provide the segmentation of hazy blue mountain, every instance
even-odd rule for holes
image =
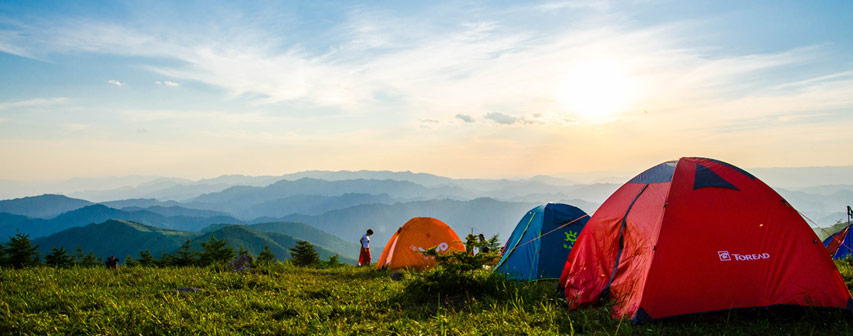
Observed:
[[[455,188],[446,189],[442,188],[438,189],[427,188],[421,185],[407,181],[385,180],[365,180],[367,179],[329,181],[309,178],[303,178],[295,181],[283,180],[264,187],[233,187],[218,193],[205,194],[195,199],[196,202],[211,203],[237,201],[249,195],[257,200],[274,200],[297,195],[313,195],[336,196],[348,193],[385,194],[399,198],[424,197],[456,191]]]
[[[223,175],[218,177],[198,180],[196,184],[209,184],[213,185],[222,184],[235,186],[239,185],[246,186],[265,186],[274,183],[283,179],[283,176],[250,176],[235,174],[230,175]]]
[[[817,235],[821,241],[836,233],[852,224],[846,220],[846,213],[842,214],[845,218],[843,221],[836,221],[835,224],[826,226],[812,228]]]
[[[38,196],[26,197],[0,201],[0,212],[47,219],[68,211],[75,210],[92,204],[91,202],[80,199],[70,198],[63,195],[47,194]]]
[[[831,185],[827,185],[813,186],[801,188],[794,189],[794,190],[811,194],[831,196],[840,192],[853,192],[853,185],[849,184],[835,184]]]
[[[533,194],[515,197],[510,199],[497,199],[501,201],[529,203],[562,203],[574,206],[588,213],[593,213],[600,205],[600,203],[594,203],[586,200],[574,198],[575,199],[569,199],[570,196],[562,193],[555,194]]]
[[[113,219],[132,221],[152,226],[171,229],[194,231],[199,230],[212,224],[222,223],[235,224],[243,224],[244,222],[230,216],[219,215],[203,217],[197,217],[181,215],[175,216],[167,216],[154,212],[146,210],[126,211],[112,208],[99,204],[95,204],[64,213],[50,220],[33,219],[28,221],[23,221],[19,218],[6,218],[0,217],[0,226],[3,230],[12,232],[16,229],[23,233],[27,233],[34,237],[46,236],[69,228],[82,226],[93,223],[98,223]],[[198,210],[189,210],[194,213]]]
[[[785,188],[789,189],[838,184],[846,184],[853,181],[853,166],[831,166],[827,167],[785,167],[763,168],[753,168],[745,169],[769,185],[775,188]]]
[[[300,239],[287,235],[271,232],[261,232],[242,225],[231,225],[223,227],[216,231],[204,233],[200,236],[196,237],[194,245],[207,240],[212,235],[217,239],[221,239],[226,241],[237,250],[240,246],[249,251],[256,257],[262,251],[265,245],[269,245],[272,252],[279,260],[290,259],[290,254],[289,249],[295,246]],[[333,251],[321,245],[311,242],[321,259],[325,260],[334,255],[338,255],[341,262],[353,264],[357,262],[357,255],[358,249],[356,248],[345,254]]]
[[[594,183],[596,184],[578,185],[573,186],[566,192],[573,198],[577,198],[596,203],[601,204],[615,192],[623,184],[603,183]]]
[[[347,255],[356,257],[359,249],[358,239],[352,240],[344,240],[335,235],[328,233],[306,224],[293,222],[271,222],[267,223],[262,223],[247,225],[247,227],[257,231],[282,234],[310,242],[315,245],[324,247],[343,255]]]
[[[836,219],[846,219],[846,206],[853,204],[853,191],[842,190],[828,195],[814,194],[799,191],[795,191],[779,188],[775,190],[783,197],[797,210],[807,217],[807,221],[811,225],[815,225],[809,219],[813,221],[818,225],[824,227],[834,224],[835,220],[828,216],[835,213],[845,212]]]
[[[438,187],[452,184],[453,179],[436,175],[425,173],[415,173],[408,171],[399,172],[389,171],[370,171],[366,170],[354,171],[327,171],[313,170],[283,175],[279,179],[295,181],[304,178],[308,178],[319,179],[328,181],[351,180],[363,179],[366,180],[384,180],[407,181],[429,187]]]
[[[185,179],[167,178],[161,178],[136,185],[97,190],[78,191],[72,195],[92,200],[105,201],[133,198],[154,198],[160,200],[185,201],[206,193],[218,192],[233,186],[265,186],[281,179],[280,177],[268,176],[260,176],[256,177],[239,175],[224,175],[220,177],[195,181]]]
[[[153,198],[135,198],[131,199],[126,199],[111,201],[100,202],[99,203],[112,208],[119,209],[130,207],[146,208],[153,206],[179,206],[182,204],[175,201],[168,201],[164,202]]]
[[[20,215],[5,213],[0,213],[0,241],[6,241],[9,237],[14,235],[18,232],[25,233],[30,233],[32,229],[40,230],[39,229],[45,226],[48,221],[44,219]]]
[[[557,186],[548,184],[539,180],[515,180],[501,179],[497,180],[479,179],[460,179],[451,181],[451,184],[463,188],[479,195],[519,195],[535,193],[563,192],[567,190],[565,186]]]
[[[535,181],[551,185],[562,186],[569,186],[574,185],[578,183],[568,179],[550,176],[544,175],[535,175],[528,180]]]
[[[243,226],[255,231],[280,234],[286,235],[298,240],[302,240],[310,242],[315,245],[322,246],[343,256],[348,256],[356,258],[359,250],[359,244],[355,241],[346,241],[332,234],[328,233],[306,224],[294,222],[265,222]],[[233,226],[229,224],[213,224],[201,230],[200,233],[206,233],[218,231],[225,227]]]
[[[345,209],[330,211],[318,216],[294,215],[284,217],[284,221],[305,223],[347,240],[357,241],[369,227],[375,231],[371,245],[373,253],[379,253],[395,231],[412,217],[434,217],[446,223],[462,237],[470,232],[483,233],[487,235],[500,234],[501,240],[507,239],[512,230],[526,212],[541,203],[504,202],[489,198],[479,198],[474,200],[462,201],[448,199],[388,204],[361,205]]]
[[[232,210],[235,215],[245,218],[272,217],[281,217],[293,214],[318,215],[330,210],[341,209],[357,205],[366,204],[382,203],[385,204],[392,203],[396,200],[386,194],[378,195],[359,193],[349,193],[337,196],[307,195],[296,195],[274,200],[251,205],[245,208]]]
[[[183,217],[228,217],[232,216],[228,213],[220,211],[193,209],[177,206],[150,206],[148,207],[127,207],[121,208],[121,210],[130,212],[139,211],[147,211],[169,217],[174,217],[178,216]]]
[[[130,212],[112,208],[100,204],[96,204],[62,214],[50,221],[48,232],[41,232],[33,235],[36,236],[42,236],[65,230],[72,227],[77,227],[87,225],[93,223],[100,223],[112,219],[124,220],[138,222],[157,227],[168,228],[170,223],[166,217],[152,212],[148,212],[143,210]]]
[[[289,197],[301,195],[330,196],[339,196],[350,193],[359,194],[387,195],[394,198],[409,198],[424,199],[455,196],[468,198],[471,194],[457,187],[446,187],[428,188],[421,185],[406,181],[382,180],[350,180],[330,181],[307,178],[303,178],[295,181],[283,180],[265,187],[238,186],[229,188],[220,192],[202,195],[187,204],[196,208],[208,208],[215,207],[229,212],[236,213],[243,209],[247,209],[256,205]]]
[[[241,246],[256,255],[267,245],[280,261],[290,257],[288,249],[296,245],[297,239],[283,234],[261,232],[242,226],[224,226],[214,231],[204,233],[170,230],[128,221],[110,220],[101,223],[68,229],[49,236],[35,239],[33,243],[39,245],[39,250],[43,255],[50,252],[52,247],[64,247],[69,251],[74,251],[79,246],[87,253],[92,250],[97,256],[104,258],[112,255],[124,260],[127,255],[138,258],[138,251],[149,250],[156,258],[165,253],[173,254],[188,237],[196,250],[201,251],[200,243],[208,240],[211,235],[227,242],[237,250]],[[320,256],[325,259],[332,255],[339,254],[315,243],[315,248]],[[355,263],[352,257],[341,255],[341,262]]]
[[[50,253],[52,247],[63,247],[70,252],[75,251],[78,246],[82,248],[85,254],[92,251],[98,256],[103,258],[114,256],[123,260],[127,254],[137,258],[140,250],[148,250],[158,258],[164,251],[170,253],[175,250],[189,237],[193,237],[194,233],[159,228],[130,221],[114,220],[109,220],[105,222],[67,229],[48,236],[34,239],[32,244],[39,244],[39,251],[44,255]]]
[[[818,223],[820,223],[822,227],[827,227],[838,223],[839,222],[846,222],[848,218],[847,211],[837,211],[839,212],[832,213],[825,216],[813,219]]]

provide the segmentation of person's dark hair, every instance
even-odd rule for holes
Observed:
[[[373,230],[372,229],[368,229],[366,233],[367,235],[371,235],[373,234]]]

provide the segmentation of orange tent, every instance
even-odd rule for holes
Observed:
[[[377,269],[395,269],[407,267],[418,269],[428,268],[435,265],[434,257],[428,257],[418,252],[434,247],[440,252],[452,249],[459,251],[465,251],[465,247],[456,233],[448,225],[437,219],[426,217],[417,217],[411,219],[396,231],[386,245],[377,264]]]

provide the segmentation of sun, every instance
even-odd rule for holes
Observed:
[[[565,78],[555,94],[556,98],[580,119],[595,120],[600,120],[624,110],[635,98],[635,86],[634,81],[622,68],[618,62],[611,62],[599,61],[583,63],[568,74]]]

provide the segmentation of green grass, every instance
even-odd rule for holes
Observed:
[[[391,281],[389,273],[351,267],[327,269],[307,269],[278,264],[265,270],[246,274],[221,272],[213,268],[127,268],[114,271],[98,268],[57,269],[44,267],[22,270],[0,269],[0,334],[49,335],[61,334],[154,335],[306,334],[425,335],[492,334],[529,335],[580,334],[605,335],[625,334],[658,335],[710,334],[719,335],[814,334],[838,335],[853,334],[852,313],[839,310],[806,309],[792,313],[760,310],[701,315],[637,325],[629,322],[611,319],[607,306],[570,311],[553,297],[555,282],[526,284],[487,279],[490,289],[475,296],[460,294],[443,297],[438,293],[412,293],[412,288],[421,288],[423,278],[407,273],[403,281]],[[841,261],[839,266],[849,287],[853,279],[853,267]],[[176,294],[176,288],[198,287],[204,292]]]

